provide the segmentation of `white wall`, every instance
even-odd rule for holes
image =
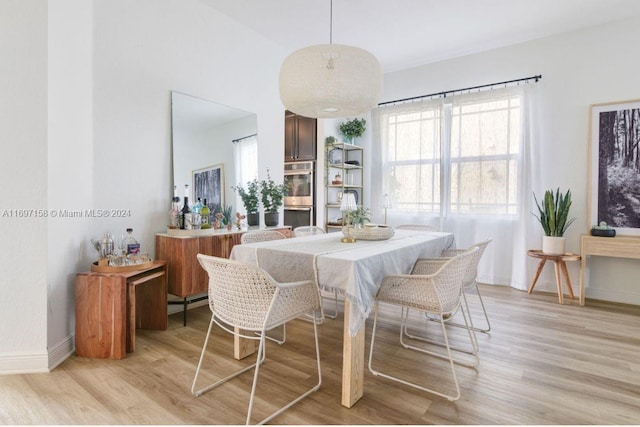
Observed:
[[[176,1],[139,0],[135,2],[119,0],[95,2],[94,69],[94,135],[96,167],[94,191],[96,208],[131,208],[131,218],[108,218],[95,225],[95,230],[120,232],[129,226],[133,227],[143,246],[153,253],[155,233],[166,229],[166,218],[173,186],[170,176],[171,154],[170,147],[170,90],[176,90],[246,111],[255,111],[258,116],[261,172],[266,173],[267,164],[282,176],[282,156],[272,156],[274,152],[280,154],[284,136],[282,107],[275,84],[280,64],[285,52],[196,0]]]
[[[590,104],[640,98],[640,86],[637,79],[640,61],[634,42],[640,39],[640,18],[634,18],[620,22],[437,63],[386,74],[384,78],[383,101],[408,97],[541,74],[543,78],[539,83],[540,150],[542,154],[542,187],[534,190],[539,192],[549,188],[571,188],[573,195],[572,213],[577,219],[566,235],[568,250],[579,253],[579,237],[592,226],[587,224],[588,122]],[[640,304],[640,290],[637,286],[640,263],[617,259],[591,257],[591,282],[586,294],[589,297]],[[543,284],[537,283],[536,289],[555,291],[555,279],[552,268],[546,267]],[[579,285],[578,263],[568,263],[575,290]],[[531,278],[537,262],[532,259],[528,264]]]
[[[47,200],[50,214],[62,210],[81,210],[92,206],[93,169],[92,118],[92,3],[84,0],[62,0],[49,3],[48,68],[48,168],[47,179],[48,183]],[[87,236],[92,235],[91,217],[53,217],[49,215],[48,230],[48,338],[49,368],[54,367],[66,358],[74,349],[73,337],[75,322],[73,314],[75,297],[74,286],[75,272],[87,270],[88,264],[96,258],[96,253],[87,243]]]
[[[94,255],[89,239],[109,231],[118,235],[131,226],[145,249],[154,254],[155,232],[166,230],[168,209],[173,191],[171,176],[171,90],[187,93],[258,114],[260,174],[270,167],[274,178],[282,180],[284,112],[277,90],[279,66],[287,52],[196,0],[56,0],[5,0],[0,3],[0,59],[4,75],[0,82],[0,126],[4,129],[2,142],[0,211],[19,208],[122,209],[131,215],[105,218],[8,219],[1,217],[0,276],[4,296],[0,301],[0,372],[49,370],[69,353],[74,331],[74,282],[77,271],[87,270]]]
[[[47,218],[17,217],[16,210],[46,208],[47,190],[47,2],[43,0],[10,0],[0,2],[0,67],[2,74],[0,81],[0,121],[2,154],[0,160],[0,285],[3,294],[0,300],[0,372],[23,372],[25,358],[30,370],[47,370]]]

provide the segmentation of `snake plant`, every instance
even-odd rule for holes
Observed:
[[[567,219],[571,205],[571,193],[569,189],[563,196],[558,187],[555,193],[551,190],[546,190],[542,205],[538,201],[534,192],[534,199],[539,212],[539,216],[534,214],[542,226],[546,236],[562,237],[567,228],[572,224],[575,218]]]

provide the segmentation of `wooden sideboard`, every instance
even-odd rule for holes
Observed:
[[[90,272],[80,273],[76,276],[75,289],[75,312],[76,316],[75,337],[75,346],[76,354],[81,357],[88,357],[122,359],[126,357],[126,353],[135,351],[135,328],[164,330],[168,327],[167,298],[167,263],[163,261],[154,261],[152,266],[139,270],[120,273],[104,273]]]
[[[581,238],[581,264],[580,287],[580,305],[585,305],[585,299],[586,277],[587,256],[599,256],[640,259],[640,236],[618,235],[615,237],[600,237],[583,234]]]
[[[169,301],[168,304],[178,304],[183,305],[183,325],[187,325],[187,309],[189,304],[206,299],[206,295],[197,296],[208,291],[208,276],[205,270],[200,266],[196,257],[198,253],[225,258],[228,258],[234,245],[239,244],[243,233],[252,231],[252,229],[235,231],[219,230],[211,230],[207,232],[199,233],[179,235],[170,235],[166,233],[160,233],[156,235],[156,258],[166,260],[169,266],[168,293],[180,297],[182,301]],[[291,237],[291,230],[289,226],[268,228],[282,233],[287,237]]]

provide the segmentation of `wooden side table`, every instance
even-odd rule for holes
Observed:
[[[539,259],[541,259],[529,289],[527,293],[531,294],[544,266],[547,260],[553,261],[555,266],[555,273],[557,285],[558,299],[560,304],[563,304],[563,296],[561,270],[564,275],[570,296],[573,300],[575,298],[566,265],[566,261],[577,261],[581,260],[581,256],[573,253],[566,253],[559,255],[546,254],[539,250],[528,250],[528,256]]]
[[[90,272],[80,273],[76,276],[75,291],[75,311],[76,315],[75,342],[76,354],[81,357],[88,357],[121,359],[126,357],[126,353],[135,351],[135,328],[165,330],[168,325],[167,298],[167,285],[168,281],[166,261],[154,261],[153,265],[145,269],[119,273],[106,273]]]

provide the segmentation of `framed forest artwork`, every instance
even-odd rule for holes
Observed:
[[[192,205],[197,202],[199,197],[204,204],[205,198],[209,208],[212,213],[216,212],[220,212],[220,209],[224,203],[224,168],[223,164],[216,165],[192,171],[193,197]]]
[[[616,229],[618,234],[627,234],[640,235],[640,99],[636,100],[591,105],[590,112],[589,177],[589,220],[590,226],[605,222]]]

